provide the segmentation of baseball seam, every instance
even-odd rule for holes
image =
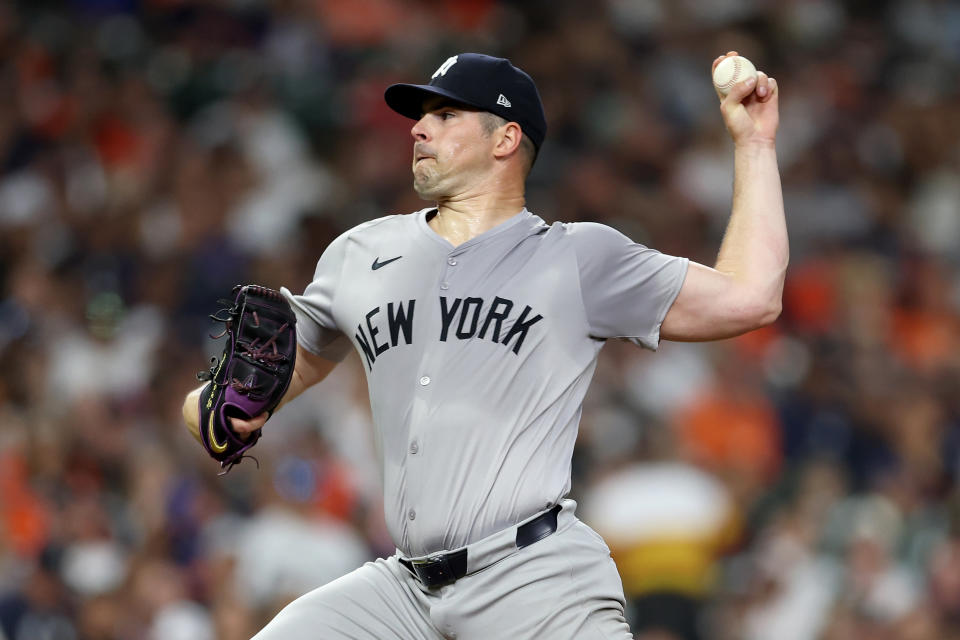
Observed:
[[[730,79],[726,82],[720,85],[717,85],[719,89],[728,89],[736,83],[740,73],[741,64],[739,59],[735,58],[733,59],[734,66],[734,71]]]

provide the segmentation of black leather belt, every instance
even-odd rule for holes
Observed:
[[[414,561],[400,558],[399,562],[418,578],[427,588],[436,588],[450,584],[467,574],[467,547],[459,550]],[[557,529],[557,516],[561,509],[561,505],[556,505],[550,510],[517,528],[516,545],[518,549],[528,546],[554,533]]]

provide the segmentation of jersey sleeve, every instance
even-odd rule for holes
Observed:
[[[573,223],[568,226],[577,257],[582,298],[591,336],[597,338],[626,338],[648,349],[656,350],[659,344],[661,324],[681,289],[689,263],[688,259],[666,255],[637,243],[610,227],[594,223]]]
[[[334,307],[344,265],[347,234],[343,234],[329,244],[319,260],[312,281],[302,294],[294,294],[286,288],[281,288],[281,292],[290,303],[297,317],[297,339],[299,344],[312,353],[333,361],[343,361],[353,345],[337,325],[334,315]]]

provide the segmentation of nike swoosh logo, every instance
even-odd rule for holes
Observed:
[[[216,453],[222,453],[227,450],[229,443],[227,442],[221,443],[217,441],[215,433],[215,418],[216,412],[214,411],[210,413],[210,417],[208,423],[208,435],[211,447]]]
[[[402,255],[394,258],[380,262],[378,256],[374,261],[371,267],[372,270],[377,270],[393,262],[402,258]]]

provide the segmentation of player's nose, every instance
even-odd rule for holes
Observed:
[[[424,121],[426,116],[423,117],[415,123],[411,129],[411,134],[416,141],[424,141],[428,140],[428,133]]]

